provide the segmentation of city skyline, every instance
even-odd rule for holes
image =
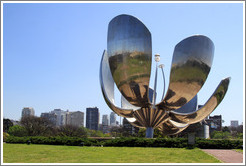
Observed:
[[[120,120],[120,118],[124,119],[124,117],[122,117],[118,116],[115,112],[112,111],[108,114],[100,114],[100,110],[98,107],[99,111],[99,124],[104,124],[102,123],[103,121],[103,116],[105,115],[109,116],[108,117],[109,122],[108,122],[110,126],[112,126],[116,125],[116,122],[118,122],[120,126],[121,125],[123,124],[123,120]],[[84,111],[81,110],[71,111],[69,109],[65,110],[58,108],[56,108],[52,110],[47,112],[48,111],[44,112],[41,112],[40,116],[36,115],[35,114],[35,109],[32,107],[24,107],[23,106],[22,112],[23,111],[23,109],[28,108],[32,108],[34,111],[34,116],[41,117],[42,117],[42,114],[49,114],[53,112],[55,110],[60,110],[66,112],[74,113],[75,112],[82,112],[84,117],[84,120],[86,116],[86,110]],[[222,123],[222,126],[232,126],[232,122],[237,122],[238,125],[243,125],[243,121],[240,122],[239,120],[235,119],[231,119],[229,123],[229,125],[223,125]],[[111,118],[112,114],[115,114],[116,117],[115,124],[111,124]],[[22,116],[18,119],[12,119],[7,117],[3,117],[3,119],[8,119],[16,121],[19,121],[20,120]],[[223,115],[213,115],[216,116],[222,116],[222,121],[224,120],[223,117]],[[85,119],[84,122],[84,128],[86,125],[86,121]],[[98,108],[96,107],[86,107],[89,108]],[[23,115],[23,114],[21,111],[21,115]],[[210,114],[209,116],[206,118],[209,118]]]
[[[73,110],[85,110],[89,106],[96,106],[100,109],[100,113],[109,115],[111,111],[104,101],[99,84],[99,66],[103,50],[106,49],[108,24],[111,19],[120,14],[128,14],[138,17],[150,30],[152,35],[153,49],[152,54],[160,53],[161,57],[160,63],[164,63],[164,70],[166,78],[166,90],[168,87],[172,56],[175,45],[186,37],[196,34],[202,34],[208,36],[215,43],[215,50],[213,64],[208,78],[203,87],[199,92],[198,104],[202,105],[207,101],[221,79],[231,75],[231,82],[227,94],[222,102],[211,115],[221,115],[225,122],[222,126],[229,126],[231,120],[238,120],[240,125],[244,118],[244,86],[243,27],[243,5],[239,3],[128,3],[121,4],[115,3],[103,3],[93,4],[87,3],[61,4],[57,3],[51,4],[40,3],[26,4],[4,3],[3,8],[3,52],[2,56],[3,64],[2,70],[3,80],[3,117],[17,120],[20,115],[19,111],[24,107],[33,107],[37,114],[57,108]],[[161,92],[163,88],[163,80],[159,71],[158,78],[157,92]],[[116,92],[116,104],[120,105],[120,99],[119,92]],[[151,73],[150,87],[153,86],[153,73]],[[157,94],[157,102],[160,101],[162,94]],[[155,65],[154,60],[152,60],[152,72]]]
[[[23,107],[22,111],[21,112],[21,117],[16,121],[20,121],[22,117],[31,116],[42,117],[46,118],[51,121],[54,125],[58,126],[69,125],[81,126],[81,123],[84,128],[86,125],[86,120],[88,119],[85,119],[86,115],[86,110],[85,112],[77,110],[78,111],[63,110],[59,108],[54,109],[48,112],[41,112],[41,116],[35,115],[35,109],[31,107]],[[99,115],[99,124],[101,124],[109,126],[116,126],[116,125],[118,121],[116,121],[116,115],[113,111],[109,114],[102,114],[100,119],[100,110],[96,107],[88,107],[88,109],[94,109],[94,108],[98,109]],[[108,117],[107,118],[108,124],[104,124],[103,122],[104,120],[104,116]],[[61,115],[64,115],[64,120],[61,120]],[[17,120],[15,120],[11,119],[9,120],[15,121]],[[9,118],[3,118],[5,119],[9,119]]]

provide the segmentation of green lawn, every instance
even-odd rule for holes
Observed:
[[[11,144],[3,144],[3,162],[6,163],[219,163],[220,161],[198,149],[194,149],[190,150],[189,149],[167,148],[155,148],[133,147],[90,147],[68,146],[42,145]]]
[[[243,149],[232,149],[238,152],[243,153]]]

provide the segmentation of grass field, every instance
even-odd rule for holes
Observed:
[[[238,152],[243,153],[243,149],[232,149]]]
[[[3,144],[3,162],[6,163],[219,163],[220,161],[198,149],[193,149],[191,150],[187,149],[165,148],[154,148],[132,147],[90,147],[68,146],[42,145],[11,144]]]

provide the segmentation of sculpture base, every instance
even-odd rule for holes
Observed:
[[[194,145],[195,143],[195,133],[193,132],[189,133],[188,134],[188,145]]]
[[[153,138],[154,129],[151,127],[147,127],[146,130],[146,138]]]

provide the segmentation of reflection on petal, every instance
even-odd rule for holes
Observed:
[[[171,71],[170,76],[170,81],[168,90],[164,99],[161,103],[157,104],[169,110],[175,110],[181,107],[191,100],[198,92],[201,88],[205,82],[210,70],[213,58],[214,52],[214,45],[212,41],[208,37],[200,35],[196,35],[185,39],[176,45],[173,56]]]
[[[136,110],[141,108],[142,107],[137,107],[131,104],[125,99],[123,95],[121,95],[121,107],[124,109],[129,109]]]
[[[179,128],[183,128],[188,126],[188,124],[176,122],[170,119],[169,118],[169,122],[175,126],[175,127]]]
[[[131,125],[139,128],[145,128],[145,127],[141,125],[143,124],[138,123],[140,122],[136,120],[136,118],[134,122],[133,119],[129,121],[128,118],[126,118]]]
[[[191,113],[180,113],[180,114],[173,112],[170,113],[170,117],[174,120],[178,122],[183,123],[191,124],[196,123],[201,121],[211,114],[213,111],[220,103],[223,99],[227,91],[229,85],[230,79],[230,77],[223,79],[218,86],[213,94],[203,107],[202,107],[195,112]]]
[[[119,90],[126,100],[132,105],[140,107],[148,105],[148,91],[151,68],[152,54],[151,35],[149,31],[143,23],[136,18],[132,16],[126,15],[119,15],[110,21],[108,28],[108,36],[107,41],[109,61],[110,69],[114,80]]]
[[[163,134],[168,135],[174,135],[179,133],[186,129],[189,125],[180,124],[172,120],[169,120],[163,123],[163,124],[159,126],[159,128],[162,132]]]
[[[130,122],[135,122],[137,120],[134,118],[125,118]]]
[[[124,117],[133,117],[133,110],[131,109],[122,109],[114,105],[114,82],[111,73],[109,69],[108,58],[107,53],[108,52],[104,51],[101,62],[100,67],[100,80],[101,88],[103,95],[104,98],[107,104],[115,113]]]
[[[179,113],[177,114],[182,113],[180,114],[185,113],[191,113],[196,111],[197,107],[197,95],[194,95],[196,96],[183,106],[176,110],[170,112],[175,113]]]
[[[134,111],[134,116],[140,125],[144,127],[150,127],[155,128],[159,126],[159,125],[167,120],[168,116],[165,110],[153,108],[145,107],[147,108],[142,108],[138,110]]]

